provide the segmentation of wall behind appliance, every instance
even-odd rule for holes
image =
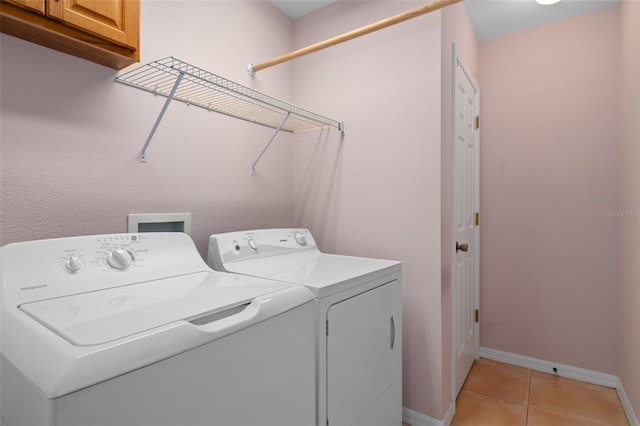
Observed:
[[[293,61],[293,90],[296,103],[319,105],[318,109],[346,122],[346,135],[342,141],[336,131],[314,132],[295,135],[293,147],[294,220],[297,225],[310,228],[323,252],[395,259],[403,261],[403,405],[415,411],[436,418],[441,418],[442,374],[441,369],[440,204],[441,15],[439,11],[367,35]],[[306,46],[422,5],[419,1],[340,1],[294,22],[294,38],[297,48]]]
[[[621,231],[619,251],[620,255],[619,324],[619,343],[617,372],[636,415],[640,417],[640,374],[638,374],[638,361],[640,357],[640,265],[638,261],[638,247],[640,247],[640,70],[640,2],[629,0],[622,0],[619,7],[621,45],[620,110],[621,134],[620,140],[618,201],[615,208],[624,212],[631,211],[630,215],[614,218]]]
[[[481,255],[481,346],[612,374],[616,373],[615,361],[617,320],[617,220],[605,214],[616,207],[618,132],[618,13],[616,7],[480,43],[480,78],[482,82],[481,202],[482,222]]]
[[[250,166],[273,133],[270,129],[179,103],[172,103],[149,147],[147,164],[138,162],[138,154],[164,103],[164,98],[114,82],[117,71],[1,34],[1,142],[0,243],[74,235],[126,232],[127,213],[192,212],[192,235],[202,254],[206,254],[207,237],[210,233],[261,227],[290,226],[292,215],[290,134],[280,134],[259,164],[257,176],[250,176]],[[291,66],[282,65],[259,80],[252,80],[245,71],[247,63],[271,57],[291,49],[292,21],[265,1],[143,1],[141,15],[141,63],[174,56],[227,78],[284,99],[291,99]]]

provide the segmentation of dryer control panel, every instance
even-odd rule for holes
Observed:
[[[127,285],[174,276],[210,270],[200,256],[191,238],[186,233],[164,233],[113,234],[75,237],[14,243],[2,247],[0,260],[2,264],[2,282],[5,299],[11,300],[10,305]]]
[[[278,255],[299,251],[318,250],[312,235],[308,229],[265,229],[234,232],[212,235],[209,240],[208,259],[208,264],[219,266],[225,263],[248,259]]]

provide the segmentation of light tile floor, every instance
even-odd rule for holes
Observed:
[[[615,389],[598,386],[485,359],[479,359],[473,366],[456,401],[456,413],[451,426],[583,426],[604,425],[609,426],[628,425],[626,418]]]

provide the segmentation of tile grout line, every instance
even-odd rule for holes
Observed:
[[[477,390],[464,389],[465,391],[494,401],[500,401],[512,405],[518,405],[525,407],[525,413],[524,426],[531,426],[530,420],[531,408],[536,408],[532,406],[533,377],[535,372],[538,379],[538,374],[537,370],[519,366],[523,369],[527,371],[528,386],[527,387],[527,395],[523,405],[514,401],[505,399],[502,397],[489,393],[485,393],[481,390],[487,390],[482,387]],[[588,419],[581,416],[576,416],[572,413],[564,412],[560,413],[555,410],[549,411],[543,408],[537,407],[537,412],[539,412],[542,417],[542,413],[570,421],[574,421],[583,422],[579,424],[595,426],[600,423],[593,423],[597,417],[590,416]],[[545,373],[539,376],[546,380],[550,379],[553,382],[562,382],[573,386],[574,379],[559,377]],[[598,389],[609,387],[595,384]],[[539,399],[541,389],[537,388],[538,392],[537,394]],[[620,396],[616,394],[618,402],[620,405]],[[627,418],[625,424],[629,426],[629,422]]]
[[[474,390],[465,389],[466,392],[468,392],[485,397],[510,404],[511,404],[526,408],[528,406],[525,404],[521,404],[512,400],[507,399],[487,393],[484,393],[480,391]]]

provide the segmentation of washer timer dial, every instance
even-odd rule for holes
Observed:
[[[106,261],[108,265],[113,268],[119,270],[123,270],[127,269],[132,265],[133,261],[133,257],[130,252],[121,247],[111,248],[107,253]]]
[[[84,266],[84,262],[76,255],[72,255],[67,257],[64,261],[63,265],[66,271],[70,273],[76,273],[80,271],[81,271]]]

